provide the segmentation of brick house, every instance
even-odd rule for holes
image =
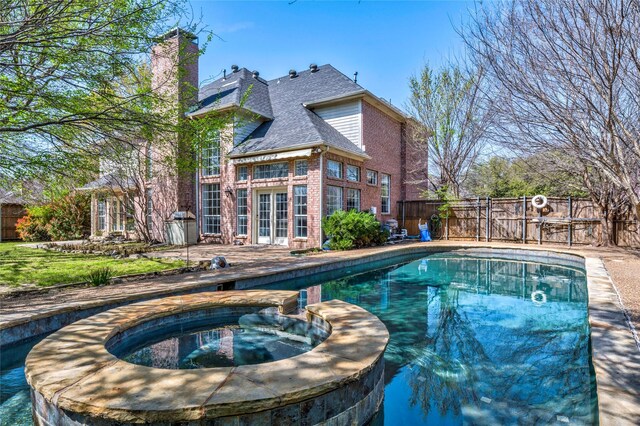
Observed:
[[[287,75],[270,80],[263,79],[258,72],[234,66],[229,74],[200,88],[197,98],[186,115],[187,119],[199,119],[207,114],[234,113],[235,123],[214,136],[212,147],[201,152],[201,167],[194,175],[173,177],[162,182],[163,173],[154,168],[147,192],[148,199],[135,214],[149,214],[154,224],[156,239],[163,239],[163,224],[174,211],[190,210],[195,214],[198,240],[213,243],[277,244],[297,248],[317,247],[322,244],[321,218],[340,208],[372,211],[381,222],[398,217],[397,201],[419,198],[416,176],[410,176],[419,164],[426,175],[426,153],[414,153],[407,138],[409,117],[388,102],[374,95],[330,65],[312,66],[301,72],[290,71]],[[92,234],[115,230],[126,232],[126,214],[122,195],[100,198],[99,191],[110,180],[108,174],[84,188],[94,191]],[[152,69],[155,75],[166,75],[180,52],[197,50],[195,40],[186,33],[174,31],[152,50]],[[184,86],[198,86],[198,62],[187,67],[184,73],[172,73],[176,84],[168,86],[180,96]]]

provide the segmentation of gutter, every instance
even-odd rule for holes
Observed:
[[[266,150],[243,153],[229,154],[228,158],[232,159],[257,156],[267,154],[272,154],[289,151],[303,149],[320,147],[321,149],[328,150],[329,148],[324,141],[321,140],[316,142],[288,147]],[[332,147],[332,150],[339,154],[346,157],[361,160],[363,159],[368,160],[372,158],[363,151],[363,154],[342,150],[338,148]]]

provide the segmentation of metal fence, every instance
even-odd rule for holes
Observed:
[[[548,206],[539,210],[531,205],[531,196],[518,198],[484,198],[466,199],[451,203],[448,217],[441,218],[439,207],[443,205],[443,201],[423,200],[398,202],[398,221],[402,228],[407,229],[409,235],[418,235],[418,220],[429,223],[432,236],[437,239],[454,240],[498,241],[542,244],[546,243],[574,245],[596,244],[602,240],[603,224],[597,207],[589,199],[561,198],[548,198]],[[613,222],[613,236],[617,246],[640,247],[640,236],[638,223],[630,218],[624,218]]]

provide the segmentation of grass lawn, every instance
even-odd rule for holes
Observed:
[[[36,285],[44,287],[56,284],[86,281],[89,273],[93,270],[109,266],[113,272],[113,276],[160,271],[184,266],[184,261],[164,259],[116,259],[106,256],[86,254],[66,253],[24,247],[20,247],[21,242],[1,242],[0,247],[0,286]]]

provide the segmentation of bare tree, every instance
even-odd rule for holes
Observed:
[[[510,0],[478,8],[463,34],[477,64],[487,70],[487,81],[493,85],[488,88],[499,101],[494,103],[494,109],[499,119],[499,131],[492,135],[497,141],[525,155],[549,152],[565,152],[571,159],[572,173],[582,177],[593,201],[600,205],[604,216],[617,215],[630,205],[638,206],[640,202],[640,172],[638,150],[638,84],[630,77],[634,63],[633,46],[638,33],[638,0],[527,0],[521,1]],[[602,194],[610,194],[604,199],[628,200],[626,207],[616,202],[602,205]],[[610,227],[605,234],[605,243],[613,243]]]
[[[410,78],[411,97],[406,107],[417,123],[412,140],[415,148],[428,152],[429,170],[432,174],[430,178],[431,190],[436,191],[445,187],[456,197],[460,197],[460,189],[466,178],[469,168],[476,160],[484,145],[484,137],[489,125],[491,110],[483,105],[484,100],[480,87],[483,80],[483,74],[481,70],[465,71],[455,64],[437,71],[426,65],[418,75]]]

